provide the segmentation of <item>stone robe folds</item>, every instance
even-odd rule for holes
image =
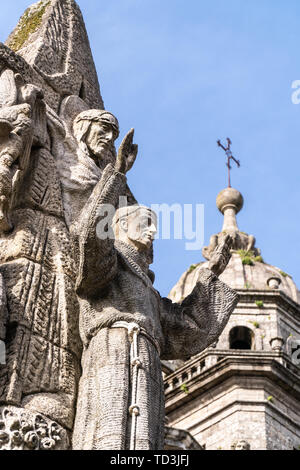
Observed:
[[[186,359],[200,352],[218,339],[239,298],[233,290],[223,283],[207,268],[200,272],[198,281],[192,293],[180,304],[175,304],[166,298],[162,298],[154,288],[149,276],[148,265],[144,265],[138,252],[126,244],[110,239],[100,240],[96,234],[96,226],[100,219],[99,210],[102,204],[117,204],[119,195],[124,193],[126,186],[126,177],[107,165],[82,214],[80,222],[72,229],[77,260],[79,264],[77,282],[77,291],[81,305],[80,330],[84,346],[82,362],[83,372],[80,383],[73,439],[73,449],[124,449],[149,450],[164,449],[164,394],[160,359]],[[138,374],[134,376],[135,368],[132,359],[132,340],[125,325],[134,322],[142,329],[137,339],[139,363]],[[137,416],[129,414],[129,407],[136,404],[139,411]],[[136,425],[132,427],[133,419]]]

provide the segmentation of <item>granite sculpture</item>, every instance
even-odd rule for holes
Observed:
[[[105,110],[82,16],[74,0],[43,0],[28,8],[5,44],[0,43],[0,341],[4,341],[6,364],[0,364],[0,449],[124,449],[163,449],[164,421],[164,403],[160,359],[186,358],[198,352],[216,340],[236,303],[237,295],[217,278],[230,258],[230,236],[218,241],[211,257],[209,268],[203,271],[193,292],[180,306],[162,298],[153,287],[154,274],[148,269],[152,259],[152,245],[155,229],[155,216],[148,208],[138,205],[127,184],[126,174],[134,163],[138,148],[133,142],[133,128],[124,138],[117,153],[114,143],[120,132],[117,117]],[[103,212],[108,203],[117,211],[107,222]],[[99,227],[104,227],[113,237],[99,237]],[[118,205],[126,198],[128,206]]]
[[[83,373],[80,382],[72,446],[76,449],[147,450],[164,449],[164,395],[160,359],[186,359],[198,353],[217,340],[237,302],[237,294],[216,278],[224,270],[230,258],[230,236],[226,235],[212,255],[208,268],[202,271],[193,292],[180,304],[175,304],[160,295],[153,287],[153,274],[149,269],[153,256],[153,241],[156,230],[156,216],[149,208],[137,205],[118,207],[119,197],[124,193],[126,185],[126,173],[132,167],[138,149],[132,144],[133,132],[129,132],[122,143],[115,164],[108,164],[76,223],[72,227],[76,259],[79,267],[76,285],[76,291],[81,302],[80,331],[84,347],[82,362]],[[112,219],[108,222],[106,214],[108,203],[117,209]],[[107,237],[103,236],[105,224]],[[113,229],[113,235],[109,230],[109,224]]]
[[[6,364],[0,366],[0,449],[65,449],[70,447],[74,418],[78,381],[80,376],[81,344],[78,328],[79,306],[75,290],[76,266],[73,258],[68,225],[68,209],[62,175],[62,160],[67,165],[70,148],[73,152],[73,167],[80,165],[75,137],[69,127],[70,121],[83,111],[92,108],[104,109],[87,36],[81,14],[75,2],[71,0],[39,1],[27,10],[5,44],[0,44],[0,255],[1,293],[0,331],[5,343]],[[1,308],[5,297],[5,308]]]

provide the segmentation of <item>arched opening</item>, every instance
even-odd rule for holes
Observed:
[[[252,346],[252,332],[249,328],[242,326],[238,326],[233,328],[230,332],[229,337],[230,349],[234,349],[251,350]]]

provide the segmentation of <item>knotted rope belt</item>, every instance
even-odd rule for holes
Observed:
[[[131,402],[128,410],[130,415],[132,419],[131,425],[130,444],[130,450],[136,450],[136,437],[137,419],[140,414],[140,408],[137,402],[138,382],[139,370],[143,365],[141,360],[139,356],[139,348],[138,339],[140,334],[144,335],[148,339],[149,339],[156,348],[159,354],[160,350],[159,345],[157,341],[151,336],[141,327],[137,323],[131,322],[129,323],[125,321],[118,321],[111,325],[111,328],[126,328],[128,332],[128,337],[131,344],[130,351],[130,363],[132,370],[132,385]]]

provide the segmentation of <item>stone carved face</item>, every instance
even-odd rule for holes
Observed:
[[[241,441],[238,441],[235,447],[235,450],[248,450],[250,449],[250,445],[247,441],[243,440],[239,440]]]
[[[114,143],[119,134],[119,125],[117,119],[109,111],[91,109],[80,113],[75,119],[73,125],[73,129],[74,135],[80,147],[83,152],[96,160],[96,162],[100,168],[104,168],[109,163],[113,163],[116,157],[116,153]]]
[[[102,156],[103,152],[107,152],[114,153],[114,142],[116,138],[116,134],[114,128],[110,123],[102,122],[98,122],[94,121],[91,125],[88,133],[86,139],[86,144],[91,153],[98,157]]]
[[[145,207],[140,207],[140,208],[126,216],[120,218],[119,225],[116,235],[117,238],[128,244],[133,245],[140,250],[146,250],[151,248],[153,243],[154,238],[157,231],[157,219],[155,214],[149,209]]]

